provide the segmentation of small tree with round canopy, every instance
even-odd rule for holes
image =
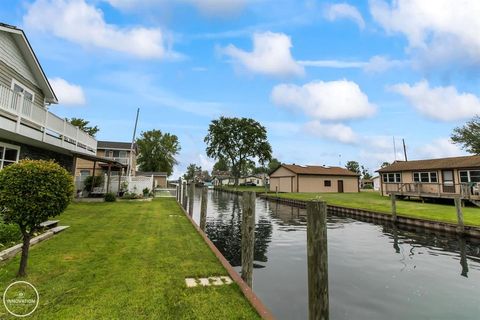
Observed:
[[[34,232],[39,229],[41,223],[51,217],[59,215],[66,209],[72,198],[73,192],[73,178],[66,170],[56,163],[52,161],[36,160],[23,160],[18,163],[9,166],[0,171],[0,208],[2,216],[6,223],[14,223],[18,225],[22,234],[23,240],[22,252],[18,276],[22,277],[26,275],[26,269],[28,258],[30,240]]]

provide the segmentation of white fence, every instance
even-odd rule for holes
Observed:
[[[104,194],[108,191],[113,193],[117,193],[121,191],[138,194],[143,194],[143,190],[147,187],[149,191],[152,191],[154,180],[153,176],[122,176],[119,183],[119,176],[112,176],[110,179],[110,184],[108,189],[107,187],[108,179],[106,173],[103,177],[103,185],[99,187],[95,187],[93,190],[93,194]],[[85,187],[85,181],[86,177],[76,177],[75,184],[76,192],[80,191],[84,191]],[[84,194],[87,195],[91,190],[85,190]]]

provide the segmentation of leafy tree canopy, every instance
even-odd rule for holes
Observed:
[[[197,165],[192,163],[188,165],[186,173],[183,176],[185,180],[189,181],[193,181],[196,176],[202,170],[201,166],[197,166]]]
[[[451,140],[455,143],[460,145],[465,150],[470,153],[478,155],[480,154],[480,116],[475,116],[472,120],[468,121],[464,126],[455,128],[451,136]]]
[[[95,135],[101,130],[97,127],[99,126],[89,126],[89,124],[90,122],[81,118],[73,118],[69,119],[67,118],[65,119],[73,125],[79,128],[85,132],[93,137],[95,137]]]
[[[372,179],[372,177],[373,177],[369,171],[370,170],[362,165],[361,168],[361,172],[363,180],[364,179]]]
[[[163,133],[159,130],[149,130],[151,131],[142,132],[141,137],[136,140],[137,146],[139,151],[139,155],[137,161],[141,171],[155,171],[166,172],[169,177],[172,174],[174,166],[178,163],[175,157],[179,152],[181,150],[177,136],[169,133]]]
[[[60,214],[66,209],[72,198],[73,192],[73,179],[69,172],[53,161],[35,160],[24,160],[6,167],[0,171],[0,213],[6,223],[13,223],[18,225],[23,237],[22,253],[18,275],[25,276],[27,263],[30,240],[34,233],[39,227],[41,223]]]
[[[227,159],[220,157],[217,162],[214,164],[212,172],[213,171],[230,171],[230,166]]]
[[[381,164],[381,168],[384,168],[391,165],[389,162],[384,162]]]
[[[268,173],[269,173],[278,168],[281,164],[281,162],[276,158],[272,158],[268,165]]]
[[[232,174],[236,178],[236,183],[238,183],[238,178],[247,171],[254,159],[257,159],[261,165],[271,160],[271,147],[267,139],[267,135],[266,128],[256,121],[248,118],[236,118],[220,117],[219,119],[213,120],[209,127],[208,133],[204,140],[207,145],[206,152],[209,157],[216,159],[227,158],[231,166]]]
[[[361,174],[361,171],[359,163],[356,161],[348,161],[345,166],[347,169],[358,174]]]

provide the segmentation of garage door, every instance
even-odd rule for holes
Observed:
[[[290,177],[282,177],[281,179],[280,177],[280,181],[279,186],[280,184],[279,191],[282,192],[292,192],[292,188],[291,184],[292,182],[292,178]]]

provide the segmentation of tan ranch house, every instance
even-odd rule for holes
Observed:
[[[409,161],[396,161],[391,165],[379,170],[381,186],[380,191],[382,195],[388,195],[393,193],[398,195],[425,198],[451,198],[460,197],[461,199],[474,201],[480,199],[480,156],[463,156],[461,157],[455,157]]]
[[[306,166],[291,164],[293,165],[282,164],[270,174],[270,191],[277,192],[294,192],[317,193],[330,192],[334,193],[353,192],[359,192],[359,175],[344,168],[339,167],[317,166]]]

